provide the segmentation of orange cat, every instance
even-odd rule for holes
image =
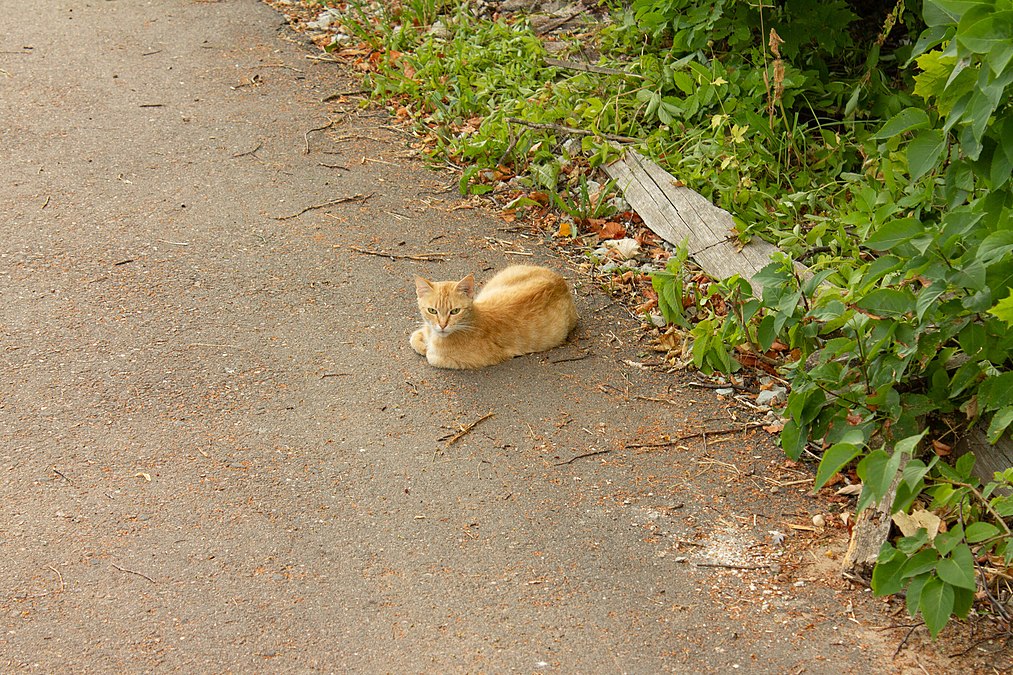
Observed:
[[[560,275],[544,267],[518,265],[508,267],[497,274],[476,294],[473,274],[457,282],[433,282],[416,276],[416,291],[424,325],[412,334],[410,342],[415,351],[425,356],[431,365],[442,368],[479,368],[500,363],[518,355],[548,350],[562,343],[576,324],[578,318],[572,295],[566,282]]]

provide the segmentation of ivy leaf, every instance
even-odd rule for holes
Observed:
[[[976,590],[975,570],[972,553],[966,544],[959,544],[953,551],[951,556],[940,561],[937,567],[937,573],[940,579],[953,586],[970,590]]]
[[[1006,406],[997,411],[994,415],[987,430],[987,436],[989,443],[996,444],[1006,430],[1013,422],[1013,406]]]
[[[947,290],[945,285],[937,282],[923,289],[918,295],[916,306],[916,318],[921,321],[928,309],[934,305],[936,300]]]
[[[1013,44],[1007,42],[994,45],[990,51],[988,57],[988,61],[993,71],[997,76],[1002,74],[1013,57]]]
[[[927,25],[932,26],[957,23],[965,11],[975,6],[985,4],[977,0],[926,0],[923,9],[923,15]]]
[[[999,410],[997,409],[1013,406],[1013,371],[1008,371],[995,376],[988,377],[983,380],[978,390],[978,397],[979,405],[986,411]]]
[[[956,35],[957,41],[971,51],[980,54],[987,54],[997,45],[1008,45],[1010,38],[1013,33],[1013,10],[990,12],[966,28],[960,27]]]
[[[921,593],[924,586],[929,577],[928,575],[923,575],[912,579],[907,588],[906,593],[906,605],[909,615],[913,616],[918,612]]]
[[[954,588],[937,577],[931,577],[925,583],[921,591],[919,602],[919,609],[933,639],[935,638],[948,621],[954,606]]]
[[[888,541],[884,543],[872,573],[871,586],[873,591],[876,596],[892,595],[900,592],[903,588],[903,581],[901,577],[901,571],[908,558],[891,547]]]
[[[886,122],[883,126],[873,137],[884,140],[905,132],[930,126],[930,121],[928,115],[924,109],[911,107],[907,108],[896,115]]]
[[[783,450],[788,457],[794,461],[799,458],[807,440],[808,432],[808,427],[799,425],[794,419],[789,419],[783,428],[781,434],[781,445]]]
[[[878,317],[887,317],[900,318],[916,308],[916,303],[911,292],[907,289],[879,288],[871,292],[855,303],[858,307]]]
[[[960,456],[954,464],[954,469],[960,477],[961,482],[969,483],[973,481],[971,474],[975,464],[976,458],[973,453],[969,452]],[[958,529],[961,526],[957,525]]]
[[[981,542],[996,536],[999,532],[999,528],[989,523],[979,521],[970,524],[966,529],[965,535],[968,542],[972,544]]]
[[[870,504],[880,501],[886,494],[896,472],[896,465],[892,473],[888,470],[893,458],[880,448],[871,452],[859,462],[856,470],[863,483],[863,489],[856,508],[859,512],[863,510]],[[899,453],[897,456],[899,464]]]
[[[994,306],[988,310],[988,312],[1007,324],[1013,327],[1013,289],[1009,289],[1010,293],[1007,297],[1001,300]]]
[[[926,548],[911,556],[905,563],[904,568],[901,572],[902,578],[907,578],[916,577],[932,570],[936,567],[939,557],[937,552],[932,548]]]
[[[763,352],[768,351],[777,337],[774,328],[775,317],[771,314],[767,314],[761,321],[757,329],[757,339],[759,348]]]
[[[886,251],[915,237],[924,233],[927,227],[916,218],[904,218],[890,221],[886,223],[870,236],[864,244],[869,248],[879,251]]]
[[[818,490],[823,487],[832,476],[861,453],[861,447],[848,443],[837,443],[825,451],[818,468],[813,489]]]
[[[909,173],[912,181],[916,181],[936,166],[946,147],[946,136],[942,130],[934,129],[929,129],[920,132],[909,144],[907,150]]]
[[[962,619],[966,619],[973,602],[975,595],[975,591],[963,588],[955,587],[954,590],[955,598],[952,613],[956,616]]]
[[[1004,257],[1009,256],[1013,246],[1013,230],[1007,229],[990,234],[986,236],[979,247],[976,258],[985,265],[990,265]]]

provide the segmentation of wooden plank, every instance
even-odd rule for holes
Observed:
[[[624,157],[606,166],[605,170],[623,192],[625,198],[641,217],[648,228],[670,243],[678,245],[686,240],[689,255],[711,276],[718,279],[737,274],[750,281],[757,296],[762,295],[762,287],[754,278],[757,272],[771,262],[771,257],[778,249],[770,243],[755,238],[744,246],[737,240],[731,214],[715,206],[703,196],[677,182],[675,178],[658,165],[632,150],[627,150]]]
[[[973,452],[976,460],[972,473],[984,483],[992,481],[995,472],[1000,472],[1013,467],[1013,440],[1008,433],[1003,434],[995,445],[989,443],[987,437],[987,425],[983,422],[979,421],[964,435],[959,439],[954,450],[955,456],[960,456],[969,452]]]

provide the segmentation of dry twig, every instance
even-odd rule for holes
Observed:
[[[563,461],[555,463],[554,462],[554,466],[560,466],[570,464],[578,459],[595,456],[611,452],[610,448],[603,450],[599,450],[581,454],[576,455],[568,460]]]
[[[333,125],[334,121],[329,119],[327,123],[324,125],[307,130],[304,134],[304,147],[303,154],[309,154],[310,150],[309,141],[309,134],[316,131],[321,131],[329,128]]]
[[[447,447],[454,444],[464,436],[470,432],[479,424],[485,420],[494,416],[494,412],[490,412],[471,423],[467,425],[461,426],[459,431],[449,438],[447,443]],[[444,440],[445,437],[439,440]]]
[[[625,136],[613,134],[603,133],[556,124],[528,122],[519,118],[510,117],[506,120],[511,123],[519,124],[533,129],[555,131],[561,133],[578,136],[599,136],[620,143],[636,143],[637,139]]]
[[[635,73],[631,73],[624,70],[599,66],[587,63],[561,60],[552,58],[545,58],[544,61],[548,66],[585,72],[590,72],[602,74],[623,76],[643,79],[643,76]]]
[[[154,584],[158,583],[154,579],[140,572],[130,569],[122,567],[114,563],[111,563],[111,566],[116,569],[123,572],[133,574],[141,577],[145,579]]]
[[[360,193],[352,196],[339,198],[322,203],[308,206],[296,213],[290,215],[273,217],[274,220],[287,220],[295,218],[309,211],[324,208],[331,206],[355,201],[364,202],[372,197],[374,193],[364,194]]]
[[[536,29],[535,34],[539,36],[544,35],[564,25],[573,19],[587,11],[583,5],[579,5],[577,9],[566,15],[552,19]]]
[[[733,433],[744,432],[750,429],[760,427],[765,424],[761,422],[755,422],[751,423],[747,423],[741,426],[712,430],[704,430],[680,436],[675,440],[686,440],[692,438],[703,436],[705,439],[708,434],[712,436]]]
[[[577,356],[571,357],[567,357],[555,359],[549,359],[549,363],[554,364],[577,361],[583,360],[591,356],[591,352],[592,351],[588,350]]]
[[[248,151],[243,152],[234,154],[230,157],[234,158],[238,158],[246,156],[255,156],[255,153],[261,148],[263,144],[262,142],[258,142],[256,146],[252,149]]]
[[[363,254],[389,258],[392,260],[404,259],[417,261],[436,262],[441,262],[446,261],[446,254],[438,252],[417,254],[418,255],[398,254],[380,250],[379,251],[359,248],[352,246],[350,250]]]

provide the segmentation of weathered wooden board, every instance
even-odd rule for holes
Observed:
[[[976,459],[973,474],[985,483],[991,481],[995,472],[1000,472],[1013,467],[1013,440],[1008,433],[1004,434],[994,446],[987,441],[987,425],[983,422],[979,422],[957,441],[954,455],[959,456],[973,451]]]
[[[756,273],[771,262],[771,257],[778,249],[770,243],[755,238],[744,246],[735,237],[732,215],[715,206],[703,196],[684,186],[679,185],[675,178],[659,166],[632,150],[627,150],[624,157],[606,166],[605,170],[616,183],[633,209],[639,214],[648,228],[670,243],[678,245],[687,240],[689,256],[711,276],[720,279],[736,274],[750,281],[757,296],[762,295],[762,287],[754,278]]]

